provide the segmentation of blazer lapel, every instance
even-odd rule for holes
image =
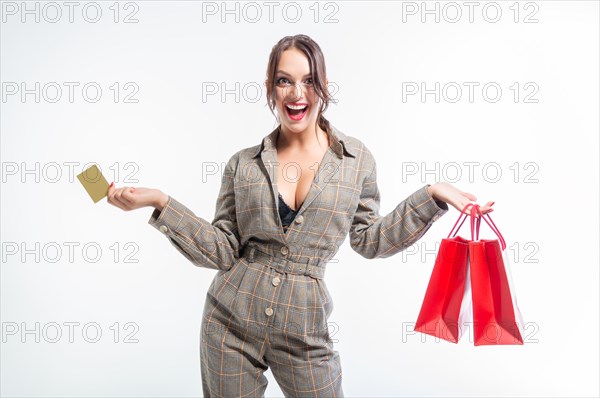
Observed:
[[[323,159],[319,165],[318,169],[307,195],[302,205],[298,211],[297,215],[302,214],[306,209],[321,193],[327,184],[331,182],[335,183],[335,182],[339,181],[340,166],[343,159],[338,158],[332,150],[330,146],[324,155]]]
[[[343,148],[335,132],[335,128],[333,127],[334,132],[330,137],[331,144],[326,152],[319,166],[308,193],[302,205],[298,211],[297,216],[303,213],[306,209],[319,195],[327,184],[337,182],[341,177],[340,173],[343,156]],[[283,233],[281,221],[278,212],[278,193],[277,182],[278,168],[277,152],[275,144],[280,127],[280,125],[267,135],[263,140],[258,152],[255,156],[259,153],[264,167],[269,177],[271,195],[271,203],[265,204],[274,211],[273,215],[276,219],[276,223],[279,227],[280,234],[285,241],[287,234]]]

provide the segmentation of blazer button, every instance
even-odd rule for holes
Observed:
[[[303,221],[303,215],[299,215],[295,218],[295,222],[298,224],[301,224]]]
[[[266,315],[268,316],[272,316],[273,314],[273,309],[269,307],[270,308],[266,308],[265,311]]]
[[[159,228],[159,229],[161,232],[166,234],[168,231],[168,227],[165,225],[161,225]]]
[[[289,250],[287,246],[283,246],[280,250],[283,255],[286,256],[289,254]]]
[[[276,278],[273,278],[272,282],[273,286],[277,286],[279,285],[281,280],[280,279],[279,277],[274,277]]]

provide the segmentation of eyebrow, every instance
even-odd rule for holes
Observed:
[[[291,75],[284,71],[280,70],[279,69],[276,73],[284,74],[291,77]],[[310,72],[309,74],[304,75],[304,77],[309,77],[311,76]]]

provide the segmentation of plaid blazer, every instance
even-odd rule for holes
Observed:
[[[351,248],[365,258],[385,258],[400,252],[420,239],[435,221],[448,211],[448,204],[433,199],[427,190],[428,184],[419,189],[398,204],[393,211],[384,216],[379,215],[380,197],[377,182],[376,162],[371,152],[359,139],[346,135],[333,126],[328,149],[316,173],[309,191],[294,220],[285,233],[278,213],[277,164],[276,137],[280,130],[279,125],[257,145],[236,151],[226,164],[212,222],[196,215],[187,207],[171,196],[162,210],[154,209],[148,223],[166,235],[172,244],[195,265],[218,270],[229,270],[243,253],[243,248],[252,247],[271,256],[285,257],[290,261],[304,263],[309,262],[322,268],[336,253],[349,233]]]

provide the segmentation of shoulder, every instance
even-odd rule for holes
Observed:
[[[250,147],[246,147],[238,150],[233,153],[229,158],[228,163],[227,161],[228,166],[232,166],[235,169],[240,163],[244,163],[250,161],[254,156],[260,148],[262,144],[258,144]]]
[[[235,151],[229,158],[225,167],[225,173],[231,174],[237,179],[242,174],[247,175],[245,174],[256,175],[259,171],[260,167],[258,163],[260,156],[256,156],[262,147],[262,142],[259,144],[242,148]]]
[[[354,156],[355,160],[358,164],[363,165],[370,166],[375,164],[375,160],[374,156],[372,152],[362,140],[353,135],[348,134],[333,126],[335,133],[340,141],[342,141],[344,146],[347,150],[350,153]]]

